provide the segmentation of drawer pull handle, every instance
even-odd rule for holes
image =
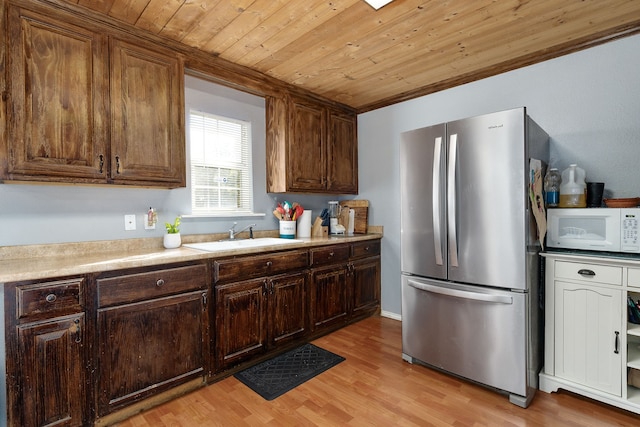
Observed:
[[[159,287],[163,286],[165,283],[166,282],[162,279],[158,279],[156,283],[156,286]]]
[[[597,274],[593,271],[588,269],[580,269],[578,272],[579,275],[583,276],[587,276],[592,277],[596,275]]]
[[[52,293],[53,294],[48,294],[45,299],[48,303],[52,303],[56,301],[57,300],[57,296],[56,295]]]
[[[365,249],[365,252],[367,252],[369,251],[369,247],[367,247],[369,246],[365,247],[364,251]]]
[[[329,255],[331,257],[335,256],[334,255],[334,252],[330,252]]]
[[[267,267],[271,267],[272,265],[272,261],[267,261],[266,264]]]

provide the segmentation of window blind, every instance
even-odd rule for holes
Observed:
[[[240,214],[253,213],[253,199],[251,153],[251,123],[218,116],[203,112],[190,110],[190,134],[192,214],[227,214],[236,213]]]

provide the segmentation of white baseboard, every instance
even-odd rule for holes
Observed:
[[[402,319],[401,315],[395,313],[382,310],[380,316],[390,318],[396,320],[401,321]]]

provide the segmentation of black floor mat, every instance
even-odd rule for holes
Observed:
[[[307,344],[233,375],[239,380],[267,400],[272,400],[328,369],[345,360],[345,358],[311,344]]]

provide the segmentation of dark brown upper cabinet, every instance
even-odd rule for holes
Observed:
[[[267,192],[280,193],[287,192],[337,194],[358,194],[357,139],[357,118],[355,114],[311,99],[288,95],[281,97],[266,96],[267,132]]]
[[[44,13],[47,9],[36,11],[9,5],[8,14],[8,137],[0,143],[0,178],[8,180],[85,183],[109,183],[167,187],[184,187],[186,180],[185,161],[183,60],[174,52],[141,41],[131,42],[123,41],[115,34],[105,33],[61,12]]]

